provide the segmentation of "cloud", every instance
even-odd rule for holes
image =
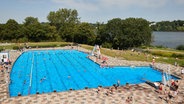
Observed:
[[[80,14],[83,20],[88,21],[96,21],[107,20],[116,17],[124,18],[129,17],[136,17],[149,18],[149,19],[153,18],[155,15],[156,14],[160,13],[160,18],[162,18],[163,13],[164,15],[164,17],[167,13],[170,17],[170,14],[173,14],[179,12],[178,10],[180,10],[181,9],[183,4],[184,4],[184,0],[50,0],[53,4],[57,4],[58,7],[56,8],[67,8],[76,9]],[[159,18],[159,16],[157,14],[155,18]],[[170,11],[177,11],[175,12],[171,13]],[[151,14],[152,16],[152,17],[150,16]]]
[[[180,4],[184,4],[184,0],[173,0],[177,3]]]
[[[87,10],[94,10],[92,11],[101,9],[116,8],[123,8],[121,9],[133,6],[137,6],[145,8],[157,8],[161,7],[166,4],[167,0],[52,0],[53,2],[58,3],[59,3],[68,7],[79,8]]]
[[[51,0],[54,2],[62,5],[63,6],[75,9],[81,9],[90,11],[94,11],[98,9],[94,2],[89,2],[85,0]]]
[[[28,4],[32,3],[37,4],[38,3],[42,3],[46,1],[44,0],[16,0],[14,1],[19,1],[23,3],[28,3]]]
[[[135,6],[135,5],[143,7],[151,7],[149,8],[155,7],[159,7],[165,4],[166,2],[166,0],[100,0],[102,5],[115,6],[123,7],[122,6],[128,7],[131,6]]]

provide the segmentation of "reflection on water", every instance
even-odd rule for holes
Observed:
[[[152,45],[157,46],[162,46],[171,48],[175,48],[179,45],[184,45],[184,32],[153,32],[152,34],[154,38],[154,43],[153,41]]]

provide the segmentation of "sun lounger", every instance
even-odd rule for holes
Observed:
[[[150,80],[143,79],[141,80],[145,81],[145,83],[155,88],[155,89],[159,89],[158,88],[157,84],[156,86],[155,83],[148,81]]]
[[[155,88],[156,89],[159,87],[157,86],[153,83],[148,81],[144,82],[151,86]]]

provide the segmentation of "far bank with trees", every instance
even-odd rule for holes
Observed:
[[[184,21],[182,20],[176,20],[172,21],[167,21],[155,22],[151,22],[151,29],[154,31],[174,31],[172,32],[183,31],[184,33]]]

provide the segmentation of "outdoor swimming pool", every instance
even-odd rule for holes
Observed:
[[[29,51],[25,52],[17,59],[12,68],[10,76],[11,82],[9,86],[10,95],[11,97],[18,96],[19,93],[23,96],[27,96],[25,95],[40,93],[38,94],[44,93],[55,92],[53,91],[59,92],[66,91],[71,89],[76,90],[80,90],[86,88],[96,88],[99,86],[107,87],[117,83],[118,80],[120,80],[120,85],[125,85],[126,83],[133,84],[139,84],[145,81],[141,79],[146,79],[153,82],[162,80],[162,73],[149,67],[119,67],[121,66],[114,67],[102,68],[97,64],[87,58],[88,54],[75,50],[40,50],[36,51]],[[174,78],[173,76],[170,77]]]

